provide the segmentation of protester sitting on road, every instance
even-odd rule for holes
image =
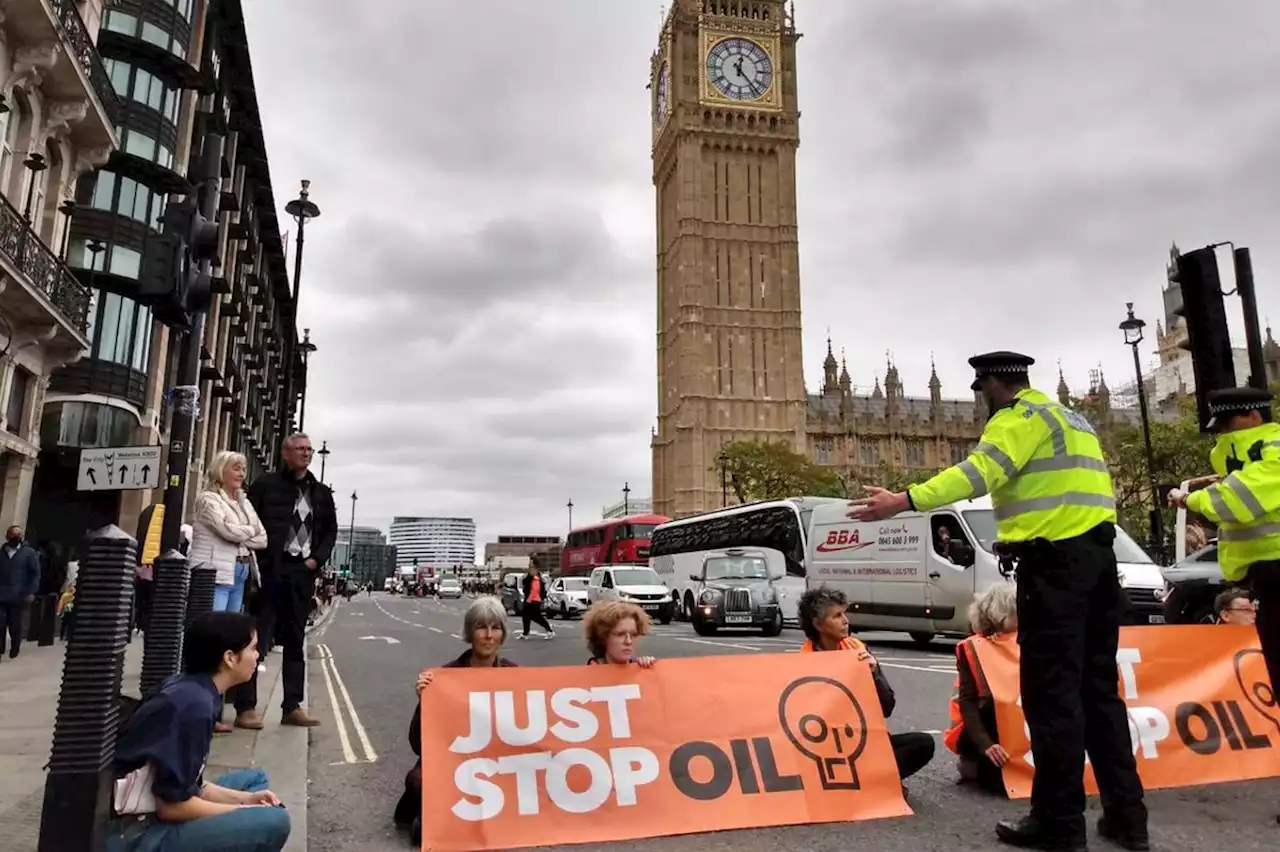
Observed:
[[[142,702],[128,720],[115,746],[114,816],[108,831],[107,852],[181,852],[199,849],[239,849],[280,852],[290,836],[290,818],[277,796],[267,788],[267,775],[259,768],[228,772],[212,784],[202,778],[212,742],[213,728],[225,691],[248,680],[258,665],[257,637],[252,618],[239,613],[211,612],[198,617],[187,630],[184,641],[185,675],[170,679],[159,691]]]
[[[801,597],[798,606],[800,623],[807,639],[801,648],[801,652],[812,652],[842,650],[854,651],[869,665],[883,714],[886,719],[892,714],[896,704],[895,693],[875,658],[861,641],[849,635],[846,611],[849,604],[847,597],[841,592],[824,586],[807,590]],[[931,761],[936,747],[932,735],[918,731],[889,735],[901,779],[906,779],[917,772]]]
[[[500,599],[490,596],[477,598],[465,612],[462,637],[471,646],[454,660],[444,664],[441,668],[457,668],[516,667],[517,664],[498,654],[507,636],[507,613]],[[416,847],[421,843],[422,779],[421,738],[421,694],[434,681],[433,669],[424,669],[419,672],[415,686],[419,701],[413,713],[409,731],[409,743],[418,760],[405,778],[405,790],[395,808],[394,821],[400,827],[411,826],[412,841]]]
[[[1256,605],[1248,592],[1238,588],[1233,588],[1220,593],[1215,599],[1213,608],[1219,623],[1252,627],[1256,625],[1257,611]]]
[[[601,601],[590,606],[583,616],[582,628],[591,656],[587,664],[613,664],[620,665],[635,664],[643,668],[651,668],[656,660],[651,656],[635,657],[635,652],[639,639],[651,632],[652,620],[637,604],[621,601]]]
[[[1013,583],[1001,582],[989,587],[969,608],[969,619],[974,635],[960,642],[956,650],[957,679],[955,696],[950,703],[951,724],[944,736],[944,745],[958,755],[961,783],[976,781],[982,789],[1000,795],[1007,795],[1001,770],[1011,757],[999,743],[994,703],[979,660],[977,646],[983,642],[1016,643],[1017,625],[1016,587]]]

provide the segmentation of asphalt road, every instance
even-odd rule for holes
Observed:
[[[310,733],[308,839],[312,852],[389,852],[412,847],[391,825],[391,813],[414,759],[406,738],[414,703],[413,683],[419,668],[444,663],[466,649],[457,637],[468,600],[410,599],[378,593],[344,602],[309,642],[309,704],[324,724]],[[991,833],[995,821],[1022,813],[1025,803],[1003,801],[956,785],[953,759],[940,743],[934,762],[908,782],[913,818],[695,835],[607,845],[622,852],[774,852],[780,848],[839,852],[858,847],[895,852],[965,852],[998,848]],[[1280,848],[1280,830],[1273,817],[1280,808],[1280,782],[1273,780],[1148,793],[1154,849],[1172,852],[1245,852]],[[920,652],[903,635],[863,633],[893,684],[898,695],[897,710],[888,723],[892,731],[944,729],[954,675],[953,648],[945,644]],[[774,640],[755,635],[698,637],[687,624],[660,625],[643,643],[641,652],[663,658],[793,651],[801,642],[799,631],[788,630]],[[582,665],[588,657],[577,622],[552,622],[559,635],[553,640],[509,642],[504,654],[523,666]],[[1094,836],[1093,848],[1115,848]],[[518,618],[511,621],[512,635],[519,630]]]

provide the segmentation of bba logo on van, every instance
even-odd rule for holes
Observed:
[[[825,541],[816,548],[817,552],[828,553],[860,549],[875,544],[875,540],[861,543],[858,529],[840,529],[830,531]]]

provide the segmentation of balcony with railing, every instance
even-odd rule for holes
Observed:
[[[50,100],[64,104],[63,114],[70,117],[71,134],[81,148],[116,148],[119,144],[114,131],[119,103],[97,49],[95,36],[82,19],[76,0],[10,0],[5,6],[5,24],[9,34],[9,48],[13,51],[15,72],[28,77],[37,76],[44,96]],[[83,103],[83,118],[77,107]]]
[[[88,347],[86,335],[91,296],[75,275],[39,237],[24,216],[0,195],[0,271],[4,286],[0,291],[0,314],[10,326],[21,325],[31,329],[46,341],[53,342],[59,337],[63,348],[80,350]]]

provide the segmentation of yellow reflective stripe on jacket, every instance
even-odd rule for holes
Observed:
[[[1187,496],[1188,509],[1219,525],[1218,560],[1225,579],[1234,582],[1244,578],[1250,566],[1257,562],[1280,559],[1280,424],[1263,424],[1256,427],[1220,435],[1210,456],[1214,472],[1223,477],[1221,481]],[[1230,466],[1238,469],[1228,472]]]
[[[1115,506],[1110,477],[1096,434],[1084,418],[1056,403],[1038,390],[1019,391],[1014,405],[999,412],[988,422],[978,446],[963,462],[945,470],[927,482],[910,488],[911,503],[920,511],[990,493],[994,504],[998,538],[1007,541],[1024,541],[1042,537],[1055,540],[1077,536],[1104,522],[1115,520]]]

